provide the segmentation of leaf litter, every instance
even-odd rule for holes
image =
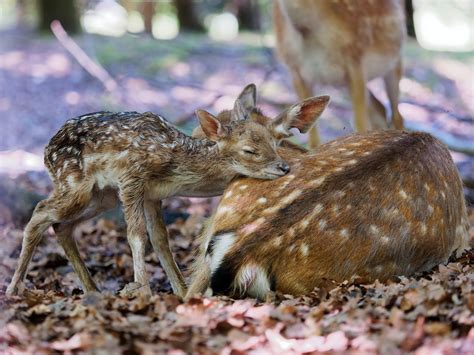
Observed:
[[[21,231],[10,225],[0,226],[3,247],[0,251],[0,353],[33,353],[37,354],[68,353],[132,353],[272,354],[276,353],[295,354],[325,352],[380,353],[474,353],[474,275],[473,271],[474,251],[467,252],[461,258],[413,277],[401,277],[382,283],[365,284],[356,278],[338,284],[329,280],[310,294],[298,297],[276,294],[265,303],[251,299],[235,300],[222,296],[196,297],[184,303],[171,293],[169,284],[151,248],[147,252],[147,266],[154,295],[150,298],[126,298],[119,295],[118,290],[133,279],[132,261],[124,230],[109,220],[102,219],[81,225],[75,234],[80,249],[93,276],[104,293],[82,294],[76,277],[52,234],[48,233],[36,253],[27,277],[25,294],[21,297],[5,297],[4,292],[13,272],[21,243]],[[187,277],[197,243],[197,235],[202,226],[207,200],[185,221],[178,219],[169,225],[172,249],[178,263]],[[168,204],[168,208],[181,209],[189,203],[177,200]]]

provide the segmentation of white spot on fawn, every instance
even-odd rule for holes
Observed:
[[[311,181],[310,184],[312,186],[317,187],[321,185],[325,180],[325,176],[321,177]]]
[[[243,185],[238,188],[243,191],[244,190],[248,188],[248,185]]]
[[[347,163],[347,164],[352,165],[357,164],[357,160],[355,159],[351,159],[353,160],[349,160]]]
[[[224,196],[224,198],[230,198],[232,195],[232,190],[228,191]]]
[[[300,222],[300,225],[302,229],[303,229],[307,228],[309,224],[309,220],[306,218],[304,219]]]
[[[379,231],[378,227],[374,225],[370,225],[369,230],[370,233],[374,235],[376,235],[380,232]]]
[[[318,224],[319,228],[321,231],[325,229],[327,225],[327,224],[326,220],[323,219],[319,221]]]
[[[387,236],[382,236],[381,238],[381,242],[384,244],[388,244],[390,240]]]
[[[267,199],[265,197],[261,197],[256,201],[260,204],[265,204],[267,203]]]
[[[423,222],[420,226],[420,231],[422,235],[425,235],[427,231],[427,227]]]
[[[309,249],[307,244],[303,243],[300,248],[301,252],[303,256],[307,256],[309,252]]]
[[[407,193],[402,189],[399,190],[399,194],[403,199],[407,199],[408,197]]]
[[[273,246],[278,247],[280,246],[282,241],[282,237],[280,236],[277,237],[272,240],[272,242]]]
[[[316,204],[314,208],[313,209],[313,210],[312,214],[313,216],[319,214],[323,209],[323,205],[321,203],[317,203],[319,204]]]
[[[345,229],[341,229],[340,233],[339,233],[341,237],[344,237],[345,238],[349,236],[349,234],[348,230],[344,228]]]

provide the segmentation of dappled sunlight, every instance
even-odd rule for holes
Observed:
[[[470,110],[471,114],[474,114],[474,58],[469,62],[465,64],[451,59],[443,58],[436,58],[433,62],[433,68],[437,73],[454,81],[457,87],[457,93],[466,108]]]
[[[239,29],[239,25],[237,19],[234,14],[228,13],[218,14],[210,15],[206,18],[206,22],[209,28],[208,33],[211,39],[218,41],[229,41],[235,39],[238,35]]]
[[[16,73],[30,76],[39,79],[51,76],[58,78],[71,74],[71,60],[61,53],[57,53],[47,54],[45,57],[38,54],[27,54],[21,51],[11,51],[0,55],[0,69],[7,70]]]
[[[471,0],[439,0],[435,1],[431,0],[416,0],[417,9],[414,14],[414,20],[417,34],[417,38],[421,46],[427,49],[433,50],[456,51],[470,51],[474,50],[474,25],[473,21],[474,9],[474,2]]]
[[[64,96],[65,101],[70,105],[76,105],[80,102],[81,96],[81,94],[76,91],[68,91]]]
[[[0,151],[0,174],[6,174],[13,177],[23,174],[28,171],[41,171],[45,170],[43,160],[43,156],[24,151],[25,150],[15,150],[13,151]]]
[[[125,9],[120,5],[114,1],[110,0],[101,0],[94,8],[87,11],[85,13],[82,17],[82,22],[86,32],[100,34],[106,36],[111,36],[118,37],[122,36],[126,33],[128,25],[128,15]]]
[[[124,82],[124,87],[127,93],[127,100],[137,109],[146,110],[146,105],[166,106],[169,102],[167,95],[163,92],[152,87],[149,84],[146,80],[138,78],[127,78]]]
[[[153,37],[158,39],[169,40],[175,38],[179,33],[179,25],[175,16],[173,16],[166,14],[161,14],[154,17],[153,22],[153,27],[152,31]]]
[[[185,77],[190,74],[191,69],[189,64],[184,62],[178,62],[171,66],[169,70],[170,74],[171,74],[177,77]]]

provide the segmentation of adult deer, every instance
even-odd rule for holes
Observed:
[[[402,74],[401,53],[402,44],[405,37],[405,23],[403,5],[403,0],[274,0],[273,14],[276,37],[277,51],[290,70],[295,90],[300,99],[312,96],[313,84],[327,84],[348,87],[350,92],[356,131],[363,132],[371,129],[388,127],[385,108],[366,86],[367,81],[377,77],[383,77],[391,108],[392,125],[397,129],[403,129],[403,119],[398,110],[399,82]],[[309,145],[313,148],[319,144],[320,140],[315,126],[310,132]]]
[[[230,184],[203,235],[203,241],[187,298],[210,289],[216,294],[227,294],[235,297],[248,296],[264,299],[272,291],[293,294],[308,294],[325,279],[342,281],[358,274],[367,281],[384,280],[397,275],[407,275],[430,269],[437,264],[446,262],[453,252],[464,250],[468,244],[468,221],[461,180],[447,148],[430,134],[388,130],[351,135],[320,146],[316,152],[303,154],[281,148],[279,153],[290,165],[292,173],[275,181],[259,181],[247,178],[237,180]]]
[[[255,85],[249,85],[241,93],[232,111],[224,111],[217,118],[205,111],[197,110],[202,130],[207,138],[201,139],[189,137],[178,130],[160,116],[152,113],[123,112],[119,113],[101,112],[85,115],[68,121],[51,140],[45,150],[45,164],[55,187],[50,197],[38,204],[29,223],[26,227],[18,266],[6,294],[15,294],[21,290],[29,262],[46,228],[52,226],[85,291],[93,291],[98,289],[80,255],[72,235],[73,228],[79,223],[115,206],[120,201],[123,206],[127,228],[127,237],[132,251],[135,283],[130,284],[125,290],[146,294],[151,293],[145,268],[145,246],[148,232],[154,249],[175,293],[184,297],[186,287],[181,273],[175,262],[169,247],[167,232],[161,213],[161,200],[171,196],[195,196],[200,197],[220,195],[231,180],[238,176],[249,176],[259,179],[274,179],[289,173],[289,167],[276,151],[278,141],[289,134],[288,129],[295,127],[305,132],[326,106],[329,97],[312,98],[302,101],[273,121],[264,115],[255,106]]]

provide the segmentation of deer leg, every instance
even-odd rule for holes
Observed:
[[[192,281],[186,294],[183,300],[187,301],[194,296],[198,294],[204,294],[207,289],[208,289],[210,285],[210,281],[211,271],[207,263],[202,263],[198,269],[193,273],[192,277]]]
[[[143,186],[135,181],[128,186],[120,189],[120,198],[122,202],[124,210],[125,220],[127,224],[127,236],[128,242],[131,248],[134,268],[134,284],[126,286],[122,293],[126,294],[130,293],[134,294],[151,295],[151,292],[146,271],[145,254],[145,250],[147,238],[146,223],[144,211],[144,204],[143,193],[138,186]]]
[[[354,114],[355,130],[358,132],[364,132],[370,129],[369,123],[367,119],[367,92],[364,74],[361,66],[359,64],[354,66],[349,66],[348,70],[349,84],[349,88],[352,102],[352,106]]]
[[[402,64],[400,59],[395,68],[388,73],[384,76],[384,80],[387,92],[388,97],[390,102],[392,114],[392,126],[397,129],[403,129],[404,127],[403,118],[400,113],[398,109],[399,95],[399,83],[401,79],[402,73]]]
[[[83,288],[86,292],[99,291],[99,290],[91,276],[83,260],[80,255],[76,242],[72,234],[73,229],[76,223],[71,224],[61,223],[53,226],[59,242],[63,249],[68,259],[71,263],[75,272],[78,276]]]
[[[291,70],[293,82],[293,85],[299,99],[302,100],[312,96],[313,95],[311,86],[304,80],[298,70],[295,69]],[[321,142],[319,134],[317,127],[317,121],[310,130],[309,133],[308,143],[310,150],[314,149],[319,146]]]
[[[174,259],[170,248],[167,230],[161,212],[161,201],[156,202],[152,200],[144,200],[145,211],[148,233],[154,250],[157,255],[164,270],[170,281],[174,293],[183,298],[186,293],[186,288],[184,279]]]
[[[369,113],[368,117],[370,121],[371,127],[374,129],[387,129],[388,125],[386,117],[386,111],[384,106],[375,96],[369,88],[368,90],[370,103],[369,108]]]
[[[51,198],[39,202],[34,211],[31,219],[25,228],[21,250],[18,264],[13,277],[6,291],[6,295],[14,295],[22,292],[23,286],[23,282],[27,273],[28,265],[36,248],[40,242],[43,234],[55,221],[55,216],[51,207],[53,204],[55,199]]]

